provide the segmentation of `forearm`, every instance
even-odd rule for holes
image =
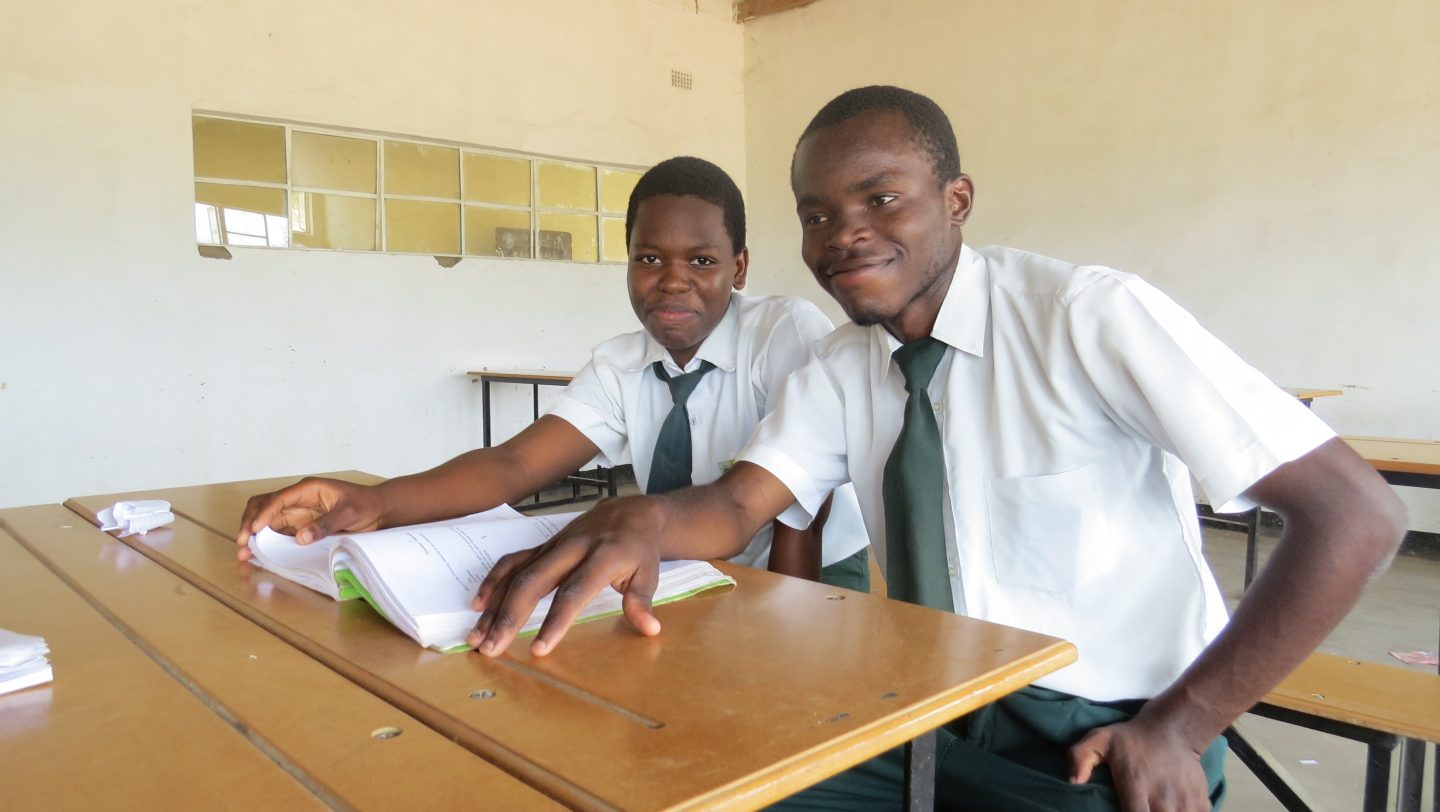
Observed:
[[[1404,532],[1404,510],[1377,476],[1374,482],[1361,482],[1359,498],[1327,498],[1323,492],[1313,493],[1312,502],[1297,510],[1281,510],[1285,529],[1268,563],[1237,608],[1230,623],[1175,684],[1148,703],[1141,715],[1151,721],[1162,719],[1196,748],[1203,748],[1311,654],[1352,607],[1371,578],[1386,566]]]
[[[390,479],[378,487],[385,504],[383,523],[386,527],[413,524],[455,517],[485,510],[520,499],[534,491],[519,493],[529,484],[502,447],[472,450],[425,472]]]
[[[798,530],[776,520],[773,524],[773,534],[768,566],[770,571],[814,581],[819,580],[821,569],[820,540],[818,528],[813,525],[805,530]]]
[[[657,541],[662,560],[728,558],[741,552],[764,524],[774,519],[792,500],[790,492],[775,478],[765,470],[749,463],[742,463],[710,485],[679,490],[654,498],[663,518]]]

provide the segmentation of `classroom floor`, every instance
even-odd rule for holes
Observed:
[[[1440,562],[1403,554],[1367,592],[1358,605],[1326,640],[1320,650],[1357,659],[1410,668],[1389,655],[1389,651],[1436,650],[1440,626]],[[1363,791],[1365,751],[1364,744],[1249,715],[1243,721],[1253,741],[1273,754],[1321,810],[1360,810]],[[1242,532],[1204,527],[1205,553],[1231,609],[1240,598],[1243,575],[1245,538]],[[1231,789],[1225,807],[1228,812],[1283,812],[1283,808],[1233,755],[1226,767]],[[1261,565],[1278,537],[1278,529],[1263,528],[1261,538]],[[1434,784],[1432,748],[1426,758],[1425,800],[1428,808]],[[541,511],[556,512],[588,509],[592,502]],[[622,484],[621,495],[636,493],[632,480]]]

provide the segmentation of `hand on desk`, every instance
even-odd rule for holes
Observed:
[[[657,584],[660,555],[656,541],[664,524],[663,513],[650,497],[628,497],[605,501],[578,518],[542,546],[502,557],[480,586],[472,608],[483,613],[467,642],[487,656],[497,656],[507,650],[519,629],[544,595],[556,589],[554,601],[530,649],[536,657],[549,653],[564,636],[580,612],[607,584],[622,594],[624,615],[643,635],[654,636],[660,632],[660,622],[653,616],[651,601]]]
[[[310,544],[338,532],[362,532],[378,529],[384,510],[384,503],[377,488],[329,479],[311,477],[276,492],[254,496],[248,500],[236,539],[240,547],[237,557],[242,561],[250,560],[251,554],[248,543],[251,536],[267,526],[279,532],[294,534],[300,544]]]

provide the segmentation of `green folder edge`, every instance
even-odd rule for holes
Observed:
[[[333,572],[338,588],[337,599],[343,601],[360,598],[390,623],[394,624],[381,608],[369,592],[348,569],[338,569]],[[652,605],[657,606],[688,598],[708,590],[724,586],[736,586],[735,580],[727,575],[722,575],[720,579],[700,586],[687,592],[674,595],[656,602]],[[622,609],[587,617],[577,621],[576,625],[624,614]],[[468,645],[462,644],[442,651],[442,653],[457,653],[471,650]],[[518,633],[517,637],[529,637],[538,633],[538,628]]]

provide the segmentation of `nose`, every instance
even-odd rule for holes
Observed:
[[[680,293],[690,289],[691,281],[688,265],[682,261],[666,262],[662,267],[658,282],[658,288],[664,293]]]
[[[826,244],[829,249],[842,252],[847,251],[857,242],[866,240],[872,235],[868,218],[862,209],[837,216],[833,221],[833,226],[827,237]]]

